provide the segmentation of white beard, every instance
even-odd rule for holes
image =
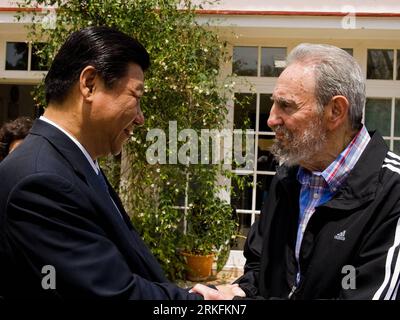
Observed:
[[[274,131],[280,133],[284,136],[282,140],[286,142],[286,147],[281,141],[276,139],[274,144],[271,148],[271,152],[276,158],[280,165],[284,164],[288,166],[293,166],[298,165],[302,162],[310,162],[322,150],[326,143],[327,139],[326,131],[323,127],[322,120],[319,116],[316,121],[310,121],[310,125],[304,131],[301,136],[295,136],[283,126],[278,126],[274,127]]]

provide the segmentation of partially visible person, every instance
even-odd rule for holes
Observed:
[[[28,134],[32,126],[33,122],[32,118],[26,117],[20,117],[16,119],[8,122],[7,122],[1,127],[0,132],[0,161],[1,161],[18,146],[21,144],[24,139]]]

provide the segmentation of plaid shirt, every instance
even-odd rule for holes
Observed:
[[[370,140],[370,137],[364,125],[350,143],[326,169],[322,172],[311,172],[300,167],[297,175],[297,179],[301,185],[299,201],[300,209],[299,221],[295,252],[296,259],[298,263],[302,239],[309,220],[317,207],[330,200],[343,183],[355,165]],[[297,274],[297,284],[300,280],[300,269]]]

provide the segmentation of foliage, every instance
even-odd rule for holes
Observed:
[[[121,167],[120,163],[121,159],[121,155],[114,156],[110,155],[107,157],[100,158],[99,161],[100,166],[107,176],[108,179],[110,183],[115,190],[119,190],[120,188],[121,172]]]
[[[201,129],[223,129],[228,110],[225,103],[232,87],[230,80],[221,73],[220,65],[229,60],[226,50],[226,44],[213,32],[195,21],[195,7],[190,0],[85,0],[40,0],[36,1],[25,0],[22,5],[28,7],[42,6],[49,7],[54,5],[58,8],[55,23],[33,23],[30,27],[30,39],[34,42],[47,42],[38,53],[44,66],[48,67],[57,50],[71,32],[86,26],[103,25],[114,27],[137,38],[150,53],[152,65],[145,75],[145,94],[140,103],[146,119],[145,126],[138,129],[123,152],[121,163],[109,158],[102,161],[111,169],[106,171],[114,186],[119,186],[120,194],[136,227],[171,279],[181,274],[182,266],[177,250],[179,246],[187,246],[191,243],[194,251],[210,251],[213,246],[217,249],[233,235],[236,225],[232,218],[232,211],[228,205],[216,197],[216,181],[224,172],[220,164],[210,165],[183,164],[179,163],[150,165],[146,158],[146,151],[152,141],[146,141],[146,134],[153,128],[159,128],[168,133],[169,121],[176,121],[178,130],[190,128],[199,133]],[[32,22],[37,22],[44,17],[51,20],[54,15],[54,9],[32,14]],[[187,204],[193,204],[186,216],[188,228],[187,237],[183,237],[184,217],[185,193],[189,196]],[[43,105],[43,88],[40,84],[35,96],[38,105]],[[167,156],[171,151],[168,146],[172,139],[167,136]]]
[[[189,195],[189,206],[187,224],[187,231],[184,237],[183,249],[194,254],[206,255],[212,253],[220,253],[225,247],[230,245],[230,241],[235,235],[237,231],[237,226],[235,213],[230,205],[226,202],[218,197],[216,186],[206,186],[207,180],[199,181],[203,175],[194,175],[194,179],[198,179],[194,184],[193,190]],[[205,167],[199,170],[207,170]]]

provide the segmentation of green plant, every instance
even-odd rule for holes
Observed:
[[[214,196],[207,199],[197,197],[194,199],[188,212],[187,221],[187,232],[184,237],[183,246],[184,250],[194,254],[205,255],[221,251],[223,247],[229,245],[231,238],[235,235],[237,227],[233,215],[233,211],[231,206],[216,196]]]
[[[205,256],[213,254],[216,262],[216,271],[219,272],[224,266],[229,256],[230,248],[232,240],[236,237],[238,230],[238,218],[231,205],[221,198],[219,194],[224,188],[216,183],[216,171],[209,165],[198,165],[186,167],[186,197],[187,201],[185,205],[184,226],[179,244],[181,253],[199,256]],[[220,173],[225,171],[222,169]]]
[[[218,265],[218,271],[220,271],[228,258],[231,241],[235,236],[237,232],[237,225],[232,208],[229,204],[215,196],[206,200],[197,198],[188,212],[187,231],[183,238],[183,251],[198,255],[215,254]]]
[[[202,168],[189,177],[191,187],[188,192],[188,196],[189,202],[186,217],[186,233],[183,235],[182,248],[186,251],[194,254],[205,255],[213,253],[217,255],[230,245],[230,242],[237,232],[238,227],[236,214],[230,204],[223,200],[218,195],[218,189],[215,184],[210,186],[207,179],[198,171],[207,170],[207,168]]]

